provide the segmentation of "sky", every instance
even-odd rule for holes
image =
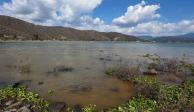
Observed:
[[[15,17],[38,25],[55,26],[73,27],[74,28],[84,30],[95,30],[105,32],[118,32],[130,35],[149,35],[153,36],[172,35],[177,35],[194,32],[194,0],[0,0],[0,15],[5,15]]]

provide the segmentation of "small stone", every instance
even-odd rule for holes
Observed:
[[[144,72],[144,75],[157,75],[158,73],[155,69],[151,69],[146,72]]]

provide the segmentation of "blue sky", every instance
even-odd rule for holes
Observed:
[[[162,16],[161,20],[163,21],[174,22],[181,21],[179,20],[186,19],[190,19],[194,18],[194,1],[192,0],[144,0],[149,4],[160,4],[161,8],[158,11]],[[104,0],[101,5],[94,10],[93,15],[96,17],[100,17],[106,22],[110,23],[112,19],[117,17],[121,15],[126,12],[128,6],[130,5],[134,5],[141,2],[141,0]]]
[[[166,35],[175,35],[187,33],[194,32],[194,0],[0,0],[0,14],[15,17],[36,24],[51,26],[58,26],[71,27],[79,29],[91,29],[101,31],[105,31],[109,32],[112,31],[119,32],[127,34],[140,35],[151,35],[155,36]]]

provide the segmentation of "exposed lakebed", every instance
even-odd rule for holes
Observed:
[[[15,82],[23,83],[27,84],[30,90],[34,91],[40,94],[40,96],[52,102],[65,102],[71,106],[78,104],[83,105],[92,104],[96,104],[100,108],[106,108],[125,103],[134,92],[133,87],[130,83],[121,81],[120,79],[110,77],[105,74],[105,69],[111,66],[116,64],[123,63],[131,65],[134,65],[141,61],[141,55],[148,53],[155,53],[167,57],[180,57],[185,53],[187,59],[192,61],[194,58],[194,44],[162,44],[140,43],[124,43],[120,42],[116,43],[110,42],[18,42],[14,43],[0,43],[0,81],[1,85],[5,84],[11,84]]]

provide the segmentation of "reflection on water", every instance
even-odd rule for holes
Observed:
[[[117,105],[125,102],[133,93],[133,88],[131,84],[106,76],[104,73],[105,68],[109,67],[109,66],[121,63],[133,64],[138,63],[135,61],[140,59],[139,55],[140,56],[149,53],[156,53],[162,56],[169,57],[181,57],[184,53],[190,61],[194,59],[194,44],[157,44],[135,43],[122,43],[100,42],[23,42],[17,43],[0,43],[0,82],[10,83],[17,81],[30,81],[29,85],[28,85],[30,89],[39,93],[43,97],[53,102],[65,102],[71,106],[78,104],[84,105],[87,104],[96,104],[100,108],[105,108]],[[49,93],[52,89],[53,93],[49,95]]]

